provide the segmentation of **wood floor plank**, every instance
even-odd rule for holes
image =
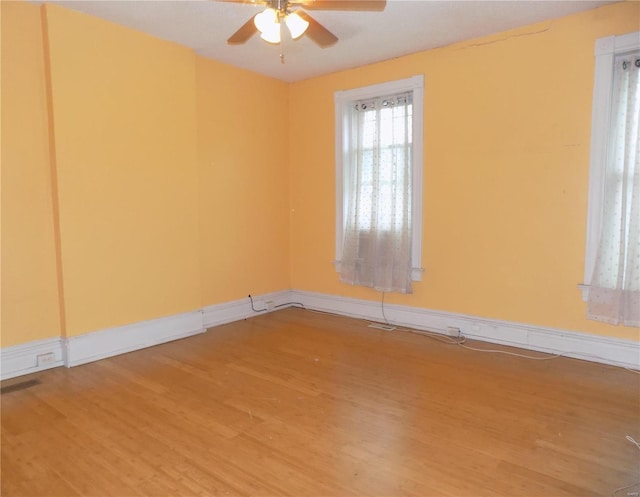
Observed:
[[[625,439],[626,434],[640,440],[640,375],[618,368],[565,358],[542,361],[470,351],[402,330],[390,332],[368,328],[364,321],[289,309],[214,328],[208,333],[73,368],[59,368],[28,376],[40,382],[2,395],[1,432],[2,496],[15,496],[273,496],[608,496],[617,488],[640,480],[640,451]],[[477,347],[522,351],[475,342]]]

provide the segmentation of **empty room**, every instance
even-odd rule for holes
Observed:
[[[1,496],[76,496],[380,496],[451,497],[504,496],[638,496],[640,490],[640,1],[173,0],[157,1],[50,1],[1,0],[1,296]]]

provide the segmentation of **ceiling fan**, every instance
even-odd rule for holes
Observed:
[[[228,38],[227,44],[242,44],[249,40],[254,34],[259,32],[262,39],[270,43],[277,44],[281,42],[281,26],[283,20],[289,31],[292,38],[296,39],[305,34],[313,41],[322,48],[330,46],[339,41],[336,36],[303,10],[381,11],[385,9],[386,0],[222,0],[222,1],[266,6],[267,8],[250,19]]]

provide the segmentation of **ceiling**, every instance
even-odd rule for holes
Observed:
[[[454,1],[408,0],[388,0],[384,12],[310,11],[311,15],[340,39],[334,46],[322,49],[305,36],[295,41],[285,36],[282,45],[270,45],[255,35],[244,45],[228,45],[225,40],[251,17],[265,8],[260,6],[211,0],[156,0],[148,1],[84,0],[58,1],[54,3],[193,48],[200,55],[288,82],[292,82],[393,58],[554,18],[616,2],[609,1],[577,0],[562,1],[544,0],[487,1],[483,0]],[[284,56],[284,64],[280,60],[281,49]]]

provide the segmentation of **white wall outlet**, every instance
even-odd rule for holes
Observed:
[[[52,364],[55,362],[55,355],[52,351],[48,353],[40,354],[36,356],[37,362],[37,367],[41,367]]]
[[[453,327],[449,326],[446,331],[448,336],[455,337],[461,336],[460,335],[460,329],[456,327]]]

